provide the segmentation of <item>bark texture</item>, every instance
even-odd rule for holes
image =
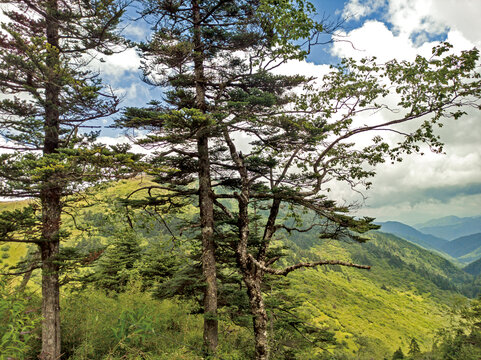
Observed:
[[[217,278],[216,269],[215,246],[213,237],[214,221],[213,200],[212,196],[209,151],[209,126],[204,126],[198,130],[197,138],[199,183],[199,206],[201,225],[202,255],[202,269],[206,287],[204,294],[204,329],[203,336],[205,349],[208,354],[212,354],[216,352],[218,341],[217,298]],[[206,91],[204,69],[204,52],[202,40],[200,24],[202,20],[200,7],[198,1],[194,0],[192,3],[194,23],[193,41],[194,45],[194,71],[196,91],[196,107],[205,113],[206,109],[206,101],[205,97]]]
[[[42,267],[42,348],[39,358],[43,360],[56,360],[61,358],[60,310],[59,295],[59,266],[55,261],[59,253],[59,236],[61,212],[61,188],[54,174],[43,180],[40,196],[42,208],[42,241],[39,245],[41,253]],[[59,45],[59,30],[57,18],[58,6],[57,0],[49,0],[46,15],[46,29],[47,41],[50,46],[47,56],[46,62],[49,72],[48,76],[50,81],[45,86],[45,133],[43,155],[54,154],[60,146],[59,135],[60,120],[59,107],[60,80],[55,70],[60,62],[58,49]]]
[[[43,360],[55,360],[60,359],[61,355],[60,311],[59,296],[59,277],[58,273],[59,267],[55,263],[55,257],[58,255],[59,245],[58,241],[50,241],[45,243],[41,248],[42,258],[42,314],[43,318],[42,323],[42,351],[39,358]]]
[[[269,357],[268,334],[268,318],[260,287],[261,283],[258,277],[263,275],[258,274],[254,278],[246,274],[244,278],[244,283],[246,284],[248,293],[251,311],[253,318],[253,323],[255,339],[255,360],[267,360]]]
[[[208,353],[215,353],[218,343],[217,297],[217,281],[215,251],[215,244],[213,238],[214,219],[213,218],[213,200],[211,196],[210,170],[208,152],[208,138],[205,136],[198,139],[199,165],[199,201],[201,224],[202,254],[202,269],[206,287],[204,295],[204,331],[203,336],[204,340],[204,344]]]

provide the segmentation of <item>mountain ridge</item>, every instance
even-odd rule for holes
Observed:
[[[448,216],[436,219],[433,219],[427,222],[415,225],[414,228],[424,233],[449,240],[453,240],[460,237],[470,235],[481,232],[481,216],[467,217]]]
[[[375,224],[381,225],[380,231],[387,233],[391,233],[419,245],[424,248],[434,250],[441,250],[443,245],[447,244],[449,242],[447,240],[433,235],[423,233],[412,227],[401,222],[395,221],[389,221],[385,222],[379,222]]]

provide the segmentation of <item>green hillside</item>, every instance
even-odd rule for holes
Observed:
[[[295,323],[282,321],[276,308],[270,308],[271,326],[277,330],[272,342],[274,359],[376,359],[391,358],[393,352],[400,347],[406,350],[411,339],[415,338],[423,350],[431,349],[436,332],[451,322],[451,307],[466,298],[461,294],[472,295],[473,277],[440,256],[390,234],[372,232],[368,234],[369,241],[363,244],[331,240],[319,240],[315,233],[293,233],[291,237],[280,234],[279,245],[285,242],[290,248],[282,261],[285,265],[300,261],[312,261],[320,258],[348,260],[373,266],[370,271],[331,266],[295,272],[288,275],[282,290],[271,285],[264,289],[269,304],[281,296],[292,302],[290,312],[311,330],[304,334]],[[146,254],[163,241],[171,247],[158,246],[161,259],[171,259],[176,256],[170,245],[175,242],[158,219],[150,222],[136,223],[134,231],[140,247],[140,254],[134,266],[121,270],[126,279],[125,293],[116,294],[95,290],[95,285],[86,285],[87,292],[75,283],[67,284],[63,289],[63,304],[64,348],[69,359],[201,359],[201,315],[196,314],[197,304],[183,298],[160,300],[150,295],[156,292],[156,280],[144,281],[142,273]],[[112,244],[118,237],[122,217],[116,217],[114,209],[115,200],[148,183],[146,179],[123,180],[109,187],[102,187],[92,195],[92,206],[77,212],[77,226],[88,230],[74,229],[72,218],[64,217],[64,224],[72,229],[67,245]],[[227,313],[221,312],[221,337],[223,344],[220,350],[221,359],[250,359],[252,350],[252,336],[250,330],[231,320]],[[180,251],[189,251],[192,240],[182,239]],[[20,256],[11,248],[3,250],[11,254],[10,262]],[[192,217],[196,210],[192,207],[185,213],[175,215]],[[325,342],[310,343],[319,334],[326,338]],[[165,219],[175,230],[175,216]],[[4,206],[22,206],[9,203]],[[128,330],[131,325],[138,330]],[[244,325],[251,326],[248,320]]]
[[[474,261],[463,268],[464,271],[475,276],[477,276],[481,274],[481,258],[477,259],[479,260]]]
[[[444,257],[460,267],[465,266],[466,264],[481,258],[481,233],[478,233],[460,237],[450,241],[419,231],[414,228],[402,223],[394,221],[387,221],[389,222],[377,223],[382,226],[381,230],[398,236],[422,247],[430,250]],[[464,219],[453,217],[446,217],[439,220],[445,219],[456,224]],[[433,223],[436,223],[433,219]]]
[[[8,266],[15,265],[19,260],[25,256],[28,250],[28,246],[26,244],[18,243],[10,243],[8,244],[1,244],[0,249],[0,255],[1,263]],[[0,212],[5,211],[10,211],[22,208],[29,202],[27,201],[7,201],[3,202],[0,202]]]
[[[337,244],[350,253],[355,262],[372,265],[374,270],[377,266],[380,271],[379,275],[376,271],[371,271],[371,276],[379,281],[380,286],[383,282],[396,284],[402,286],[413,281],[419,289],[427,285],[426,280],[436,289],[457,291],[472,280],[469,276],[446,258],[431,251],[424,249],[413,243],[391,234],[375,231],[368,235],[370,240],[363,244],[329,241],[329,244]],[[315,246],[316,236],[312,234],[296,234],[293,240],[295,244],[301,248],[306,249]]]
[[[363,354],[361,358],[369,358],[380,359],[391,354],[400,346],[405,346],[411,338],[415,338],[424,350],[430,348],[435,333],[449,321],[448,307],[462,296],[457,293],[455,282],[469,281],[471,278],[444,259],[389,234],[372,233],[368,242],[364,244],[353,244],[328,241],[307,251],[298,251],[306,258],[339,258],[373,266],[370,271],[355,270],[336,267],[305,271],[291,274],[292,280],[291,291],[304,301],[302,311],[309,320],[322,326],[327,326],[336,332],[336,338],[345,346],[337,351],[347,354]]]

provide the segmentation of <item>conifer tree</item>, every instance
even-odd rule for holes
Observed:
[[[397,360],[404,359],[405,357],[403,352],[400,346],[394,353],[392,357],[392,360]]]
[[[108,248],[102,254],[97,264],[95,272],[91,280],[95,282],[96,286],[106,290],[119,292],[123,291],[131,279],[133,273],[136,269],[137,263],[140,259],[142,254],[140,244],[140,240],[136,235],[134,231],[130,229],[126,229],[122,231],[116,231],[114,240],[110,243]]]
[[[0,241],[36,244],[40,252],[38,267],[42,268],[42,341],[41,360],[60,359],[59,272],[61,268],[60,243],[68,234],[62,227],[61,214],[80,200],[79,193],[99,181],[129,173],[128,165],[134,160],[125,147],[108,148],[94,142],[97,134],[85,132],[92,121],[116,113],[119,99],[102,84],[97,74],[86,68],[93,56],[100,53],[111,54],[114,45],[121,42],[115,30],[126,5],[110,0],[81,1],[69,0],[1,0],[8,5],[4,10],[9,22],[3,23],[0,38],[0,90],[3,95],[0,101],[0,134],[3,140],[0,147],[9,151],[0,155],[0,196],[17,199],[26,198],[29,204],[24,209],[0,213]]]
[[[154,196],[152,191],[155,187],[148,186],[150,205],[168,205],[171,209],[195,201],[199,207],[199,220],[197,225],[200,230],[202,272],[206,283],[204,298],[204,341],[207,352],[213,353],[217,345],[217,283],[215,231],[215,208],[219,206],[213,195],[221,184],[216,180],[224,165],[217,166],[218,155],[226,148],[219,141],[221,134],[217,125],[224,113],[218,113],[218,102],[226,100],[227,92],[240,91],[245,87],[256,87],[254,73],[261,68],[263,72],[277,64],[273,59],[303,58],[305,51],[300,45],[293,45],[291,40],[307,39],[308,44],[316,42],[320,33],[327,30],[307,15],[314,10],[312,4],[299,1],[244,0],[238,1],[208,0],[182,0],[177,2],[144,0],[140,2],[144,7],[141,15],[151,23],[154,34],[148,43],[138,44],[144,59],[143,69],[145,82],[166,88],[164,101],[152,101],[148,107],[141,109],[129,108],[119,122],[119,126],[146,129],[152,131],[139,143],[160,149],[153,163],[159,168],[153,172],[159,185],[157,189],[169,191]],[[302,78],[284,79],[284,85],[288,87],[303,82]]]
[[[410,342],[408,355],[413,358],[421,353],[419,345],[416,339],[413,337],[412,339],[411,337],[411,342]]]

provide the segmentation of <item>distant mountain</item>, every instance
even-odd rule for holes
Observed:
[[[459,258],[463,257],[471,253],[476,251],[477,249],[481,248],[481,233],[464,236],[451,241],[444,244],[441,249],[445,252],[454,257]]]
[[[417,229],[428,227],[456,225],[462,222],[464,218],[459,218],[461,217],[450,215],[452,216],[448,216],[429,220],[425,222],[416,224],[413,227]]]
[[[481,232],[481,216],[473,217],[466,217],[462,218],[454,216],[450,216],[432,220],[425,223],[415,225],[415,228],[423,233],[433,235],[445,239],[452,240],[464,236]]]
[[[410,241],[427,249],[442,250],[442,247],[449,243],[448,241],[442,238],[421,232],[412,227],[407,225],[400,222],[392,221],[377,223],[378,225],[382,225],[380,231],[393,234],[402,238]]]
[[[475,276],[479,276],[481,273],[481,258],[471,263],[462,269],[466,272]]]

